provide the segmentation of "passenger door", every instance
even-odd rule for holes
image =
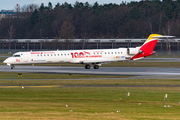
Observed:
[[[21,53],[21,57],[24,62],[28,62],[28,53]]]

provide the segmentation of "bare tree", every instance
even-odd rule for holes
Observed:
[[[162,13],[160,13],[159,18],[159,34],[161,31],[162,19]]]
[[[165,25],[163,29],[163,33],[166,35],[169,35],[173,32],[174,28],[174,21],[168,21],[166,25]]]
[[[16,30],[12,24],[8,30],[8,38],[11,39],[15,37],[15,30]]]
[[[62,24],[61,29],[59,32],[59,36],[66,39],[73,38],[74,36],[74,31],[75,29],[73,23],[72,25],[72,21],[71,18],[67,18],[67,20],[63,22],[63,26]]]
[[[34,10],[39,8],[40,7],[36,4],[30,4],[26,5],[23,5],[22,7],[19,5],[14,7],[14,10],[17,12],[34,12]]]
[[[169,34],[173,33],[174,27],[174,21],[168,21],[164,28],[163,29],[163,33],[166,35],[171,35]],[[170,43],[168,43],[168,39],[167,37],[166,45],[166,49],[169,50],[170,50]]]
[[[9,42],[9,51],[11,48],[11,39],[15,37],[15,30],[16,30],[12,24],[8,30],[8,34]]]
[[[61,29],[57,32],[59,33],[59,37],[64,38],[66,39],[65,44],[66,42],[66,49],[69,49],[70,39],[73,39],[74,37],[74,31],[75,29],[73,24],[72,23],[72,18],[69,18],[69,16],[65,22],[64,20],[62,27],[61,25]]]
[[[152,20],[151,18],[148,18],[146,23],[148,27],[149,29],[150,27],[150,32],[153,33]]]

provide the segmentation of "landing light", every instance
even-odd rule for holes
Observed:
[[[18,77],[22,77],[22,73],[18,73]]]
[[[68,73],[69,76],[72,76],[72,73]]]

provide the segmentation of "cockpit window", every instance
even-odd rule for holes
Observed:
[[[13,57],[20,57],[20,55],[16,54],[16,55],[11,56]]]

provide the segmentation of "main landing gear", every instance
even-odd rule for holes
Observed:
[[[86,64],[85,67],[85,69],[90,69],[90,65],[88,64]],[[93,69],[99,69],[99,66],[97,65],[92,66],[95,68]]]
[[[94,65],[94,69],[99,69],[99,66],[98,65]]]
[[[90,65],[88,64],[86,64],[85,67],[85,69],[90,69]]]

